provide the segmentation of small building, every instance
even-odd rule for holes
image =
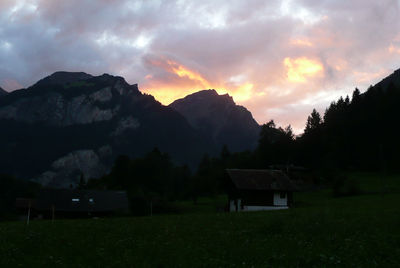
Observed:
[[[288,209],[293,203],[293,192],[296,188],[287,175],[283,172],[279,170],[266,170],[244,169],[226,169],[230,179],[230,186],[228,190],[229,211],[252,211],[269,210]]]
[[[125,213],[129,212],[129,204],[126,192],[122,191],[110,191],[104,190],[100,191],[96,190],[44,189],[39,191],[35,199],[28,199],[18,198],[16,201],[17,210],[22,213],[30,208],[32,217],[41,216],[48,218],[55,217],[75,217],[96,216],[111,215],[119,213]]]

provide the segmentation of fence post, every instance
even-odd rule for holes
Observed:
[[[153,205],[152,207],[152,201],[150,201],[150,216],[152,216],[152,212],[153,208],[152,210]]]
[[[27,225],[29,225],[30,217],[31,205],[31,201],[29,201],[28,204],[28,210],[27,221]]]
[[[55,207],[56,206],[52,205],[52,224],[54,222],[55,214]]]

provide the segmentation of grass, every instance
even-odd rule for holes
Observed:
[[[195,213],[179,215],[166,215],[149,217],[77,220],[33,221],[28,227],[22,222],[10,222],[0,223],[0,267],[18,266],[39,267],[47,266],[102,267],[338,267],[400,267],[400,194],[395,191],[381,195],[367,192],[359,196],[333,198],[328,189],[309,193],[299,193],[295,194],[296,208],[284,211],[233,213],[216,213],[211,210],[223,202],[223,198],[199,200]],[[357,177],[364,191],[369,190],[379,178],[375,175],[356,173],[350,175]],[[392,175],[388,181],[396,190],[400,183],[400,178]],[[191,203],[181,203],[190,212]]]
[[[362,191],[368,193],[372,193],[391,192],[400,193],[400,178],[398,175],[390,174],[368,173],[355,172],[350,174],[349,173],[349,177],[356,180],[360,185]]]
[[[195,205],[192,200],[188,201],[181,201],[175,202],[171,205],[180,213],[189,214],[199,214],[220,212],[224,211],[225,207],[227,204],[227,197],[223,195],[213,197],[199,197]]]

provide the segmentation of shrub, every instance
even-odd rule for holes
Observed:
[[[341,174],[333,177],[332,186],[333,194],[335,197],[346,196],[351,196],[356,195],[361,193],[360,187],[358,182],[354,179]]]

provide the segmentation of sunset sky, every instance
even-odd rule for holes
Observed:
[[[275,1],[271,0],[227,1],[208,0],[196,1],[164,1],[72,0],[65,1],[47,0],[0,0],[0,86],[9,91],[28,86],[47,75],[59,70],[82,71],[95,75],[106,73],[122,76],[130,83],[138,83],[141,91],[154,95],[164,105],[199,90],[213,88],[219,92],[233,96],[235,102],[248,108],[260,125],[272,119],[284,127],[290,123],[298,134],[303,130],[306,118],[315,106],[322,113],[327,105],[341,95],[351,94],[355,87],[363,91],[400,67],[400,0],[330,0]]]

